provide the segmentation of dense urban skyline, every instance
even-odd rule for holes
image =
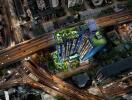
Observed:
[[[132,4],[131,0],[0,0],[0,99],[3,100],[132,100],[131,92],[132,94],[132,68],[131,64],[132,58]]]

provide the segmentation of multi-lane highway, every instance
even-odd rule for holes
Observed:
[[[56,95],[64,96],[64,94],[62,94],[59,92],[54,90],[49,87],[38,82],[33,80],[29,77],[25,76],[27,77],[23,77],[18,79],[11,80],[7,82],[4,82],[4,84],[0,84],[0,90],[9,88],[14,86],[23,85],[28,85],[34,88],[40,89],[47,93],[51,94],[53,96],[58,96]]]
[[[99,100],[101,99],[97,96],[95,96],[91,94],[87,93],[87,94],[84,92],[80,90],[65,82],[55,76],[48,72],[46,72],[34,62],[32,61],[28,62],[23,62],[23,63],[25,66],[26,67],[35,75],[39,78],[39,82],[53,89],[54,90],[55,90],[63,94],[65,95],[63,96],[69,97],[73,100],[75,99],[76,100]]]
[[[65,99],[72,100],[70,99],[75,100],[101,100],[101,98],[97,96],[87,93],[84,92],[63,81],[49,72],[47,72],[36,64],[34,61],[28,61],[30,62],[23,61],[22,64],[22,66],[26,67],[30,72],[31,73],[35,75],[39,80],[37,81],[33,80],[32,78],[25,74],[20,78],[19,79],[9,80],[9,81],[2,84],[0,84],[0,89],[3,89],[18,85],[25,84],[29,85],[35,88],[38,88],[54,96],[58,95],[63,96]],[[124,90],[120,90],[115,93],[110,90],[111,91],[110,94],[113,93],[113,95],[119,95],[123,93],[129,92],[130,87],[128,90],[128,88]],[[122,81],[120,80],[115,83]],[[124,81],[127,77],[123,79]],[[108,93],[103,93],[106,94]]]
[[[8,48],[4,50],[0,51],[0,66],[2,66],[6,64],[20,60],[23,58],[28,56],[42,49],[55,45],[55,41],[51,33],[47,34],[45,34],[34,39],[27,41],[26,41],[15,46],[10,48]],[[102,27],[104,26],[120,24],[125,22],[132,21],[132,11],[128,11],[126,12],[122,12],[115,14],[109,16],[103,17],[96,19],[98,26]]]
[[[116,25],[131,21],[132,21],[132,11],[129,11],[125,12],[120,12],[112,15],[101,17],[96,19],[96,21],[98,25],[98,26],[103,27],[112,25]]]
[[[0,64],[2,65],[12,62],[17,61],[23,58],[36,52],[42,49],[47,48],[54,45],[55,43],[54,39],[53,38],[52,34],[46,34],[42,36],[31,40],[29,41],[24,42],[15,46],[11,48],[8,48],[0,52]]]
[[[77,89],[69,84],[66,83],[53,75],[49,74],[46,72],[47,73],[46,75],[44,69],[42,72],[42,69],[37,69],[41,67],[32,66],[29,62],[23,62],[26,68],[27,67],[31,72],[31,73],[37,76],[38,79],[39,77],[39,81],[36,81],[32,79],[28,76],[25,75],[18,79],[10,80],[6,82],[5,82],[2,84],[0,84],[0,88],[1,90],[4,89],[19,85],[25,84],[26,85],[30,85],[31,87],[40,89],[52,95],[52,96],[56,96],[58,95],[62,96],[67,100],[100,100],[100,97],[92,95],[93,94],[88,94],[87,92],[87,94],[78,89]]]

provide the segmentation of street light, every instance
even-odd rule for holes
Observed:
[[[24,59],[27,61],[31,59],[31,58],[32,57],[28,57]]]
[[[11,74],[11,71],[9,70],[6,72],[9,74]]]
[[[3,65],[5,63],[2,62],[1,64]]]

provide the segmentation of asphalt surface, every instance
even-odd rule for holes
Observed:
[[[1,66],[14,62],[21,60],[21,59],[30,55],[42,49],[47,48],[51,46],[55,45],[55,41],[51,33],[53,32],[50,33],[48,35],[48,33],[38,37],[34,39],[29,40],[28,42],[26,41],[14,46],[15,47],[8,48],[1,51],[0,52],[0,66]],[[97,24],[99,27],[103,27],[107,26],[112,25],[120,24],[125,22],[132,21],[132,12],[130,11],[126,11],[128,12],[122,12],[115,14],[109,16],[103,17],[96,19]]]
[[[52,88],[52,89],[57,91],[61,93],[62,94],[64,94],[64,96],[69,97],[73,100],[98,100],[101,99],[97,96],[93,96],[95,95],[89,94],[87,92],[87,94],[71,85],[63,81],[54,75],[51,74],[51,73],[43,71],[43,69],[40,69],[40,68],[35,62],[31,61],[33,63],[27,62],[23,62],[26,67],[35,75],[38,77],[40,82],[49,87]],[[35,65],[32,65],[33,64]]]
[[[52,34],[46,34],[41,37],[39,37],[35,39],[25,42],[15,46],[15,47],[10,48],[2,51],[0,53],[1,54],[0,61],[3,66],[4,64],[20,60],[21,59],[38,51],[42,49],[47,48],[54,45],[55,43],[54,39],[53,38]]]

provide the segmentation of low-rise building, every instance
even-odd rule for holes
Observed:
[[[122,60],[112,64],[106,66],[102,68],[98,71],[96,76],[98,81],[100,81],[100,82],[111,77],[117,76],[118,74],[122,74],[121,73],[126,71],[132,69],[132,65],[131,67],[132,63],[132,57],[128,57],[128,58]]]

